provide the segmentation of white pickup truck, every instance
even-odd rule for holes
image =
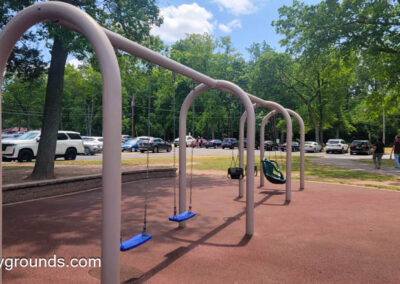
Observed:
[[[20,163],[25,161],[29,162],[36,158],[41,132],[39,131],[29,131],[16,138],[2,140],[2,157],[3,161],[7,161],[18,160]],[[77,154],[84,154],[84,147],[82,139],[78,132],[68,131],[59,131],[57,136],[56,157],[64,157],[65,160],[75,160]]]

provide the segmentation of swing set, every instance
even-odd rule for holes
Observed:
[[[54,1],[40,2],[30,6],[14,16],[10,22],[5,25],[0,34],[0,83],[2,82],[7,61],[12,50],[19,38],[32,26],[43,21],[49,21],[75,31],[83,35],[88,39],[94,50],[98,59],[103,83],[103,135],[104,139],[103,164],[102,235],[101,249],[102,253],[101,283],[120,283],[120,250],[125,251],[141,245],[151,239],[151,235],[146,232],[147,214],[147,187],[144,193],[144,217],[142,233],[135,236],[121,243],[121,166],[120,145],[122,106],[121,91],[121,77],[115,50],[121,50],[128,53],[187,77],[200,83],[185,99],[181,107],[179,121],[179,215],[174,212],[173,221],[178,222],[180,227],[184,227],[185,221],[196,215],[191,210],[191,200],[188,212],[186,208],[186,146],[185,141],[187,112],[191,104],[196,97],[210,88],[215,88],[239,97],[248,115],[247,120],[247,165],[252,165],[247,168],[246,187],[246,214],[245,231],[248,236],[254,235],[254,167],[255,116],[252,102],[264,107],[274,107],[286,115],[284,108],[278,104],[264,100],[245,92],[238,86],[228,81],[216,80],[164,56],[106,29],[102,28],[87,14],[78,8],[66,3]],[[148,100],[148,135],[150,132],[150,104],[151,100],[150,89]],[[291,133],[291,119],[287,120],[288,133]],[[147,155],[147,181],[149,178],[149,159]],[[290,188],[290,174],[285,185]],[[287,163],[287,172],[290,172],[290,163]],[[2,214],[0,210],[0,227],[2,223]],[[151,90],[151,77],[148,84]],[[0,252],[2,247],[2,242],[0,242]],[[0,229],[0,240],[2,234]]]
[[[146,176],[144,208],[144,217],[143,228],[142,233],[134,236],[126,241],[120,243],[120,251],[126,251],[134,248],[148,241],[152,238],[152,235],[148,234],[146,226],[147,224],[147,193],[149,174],[149,151],[146,151]],[[176,198],[176,179],[174,179],[174,186],[173,190],[174,200],[174,206],[173,215],[168,218],[170,221],[177,222],[182,222],[192,218],[197,214],[192,211],[192,192],[193,162],[193,147],[191,147],[191,161],[190,184],[190,197],[189,210],[181,213],[177,215]],[[147,130],[147,136],[150,136],[150,127],[151,129],[150,122],[151,98],[152,90],[152,65],[150,62],[149,67],[148,103]],[[175,72],[172,73],[174,87],[173,92],[173,135],[175,138],[176,130],[176,124],[175,111],[176,107],[175,82]],[[177,167],[176,166],[176,149],[174,146],[173,157],[173,168]],[[195,113],[193,104],[192,127],[192,133],[194,133],[194,119]]]

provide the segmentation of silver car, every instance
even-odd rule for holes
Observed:
[[[322,145],[317,142],[313,141],[307,141],[305,142],[305,146],[304,148],[305,152],[312,152],[316,153],[317,152],[321,152],[322,150]]]

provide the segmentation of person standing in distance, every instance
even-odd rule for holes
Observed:
[[[396,134],[395,138],[391,152],[390,156],[392,156],[392,153],[394,153],[395,167],[396,168],[400,168],[399,162],[400,148],[400,140],[398,136]]]
[[[376,169],[381,169],[382,157],[384,153],[384,145],[381,138],[378,138],[376,143],[374,144],[373,151],[373,158],[374,164]]]

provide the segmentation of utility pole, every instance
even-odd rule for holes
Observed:
[[[135,105],[135,97],[133,93],[131,100],[131,137],[135,137],[136,136],[135,133],[135,121],[134,117]]]

